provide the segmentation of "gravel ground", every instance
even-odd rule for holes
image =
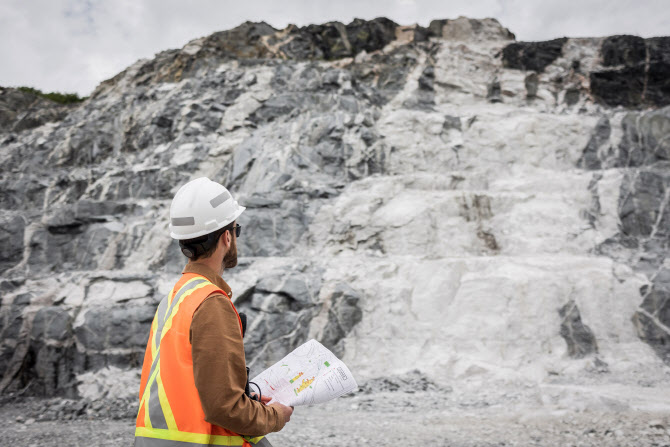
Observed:
[[[291,421],[283,431],[270,436],[274,446],[356,446],[372,444],[380,446],[417,445],[431,445],[460,447],[515,446],[670,446],[670,411],[645,411],[622,407],[612,408],[611,403],[598,408],[562,409],[537,403],[532,392],[501,390],[474,397],[467,391],[433,390],[416,392],[390,391],[373,392],[364,388],[361,392],[318,407],[298,407]],[[134,420],[118,410],[119,403],[82,405],[80,401],[16,399],[2,402],[0,417],[5,423],[0,433],[3,446],[127,446],[133,443]],[[37,420],[48,418],[55,414],[58,420]]]

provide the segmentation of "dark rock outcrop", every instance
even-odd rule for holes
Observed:
[[[7,132],[20,132],[24,130],[37,127],[49,122],[54,122],[62,120],[72,109],[79,105],[62,105],[28,92],[13,88],[8,88],[0,87],[0,133]]]
[[[638,66],[626,67],[616,70],[612,70],[593,72],[590,75],[591,92],[595,97],[608,106],[616,106],[621,105],[625,107],[633,107],[642,104],[645,81],[645,67],[639,64]]]
[[[604,39],[601,49],[604,66],[613,68],[591,72],[590,77],[591,92],[599,102],[610,106],[639,107],[649,106],[662,107],[670,104],[670,37],[661,37],[645,39],[634,36],[615,36]]]
[[[604,39],[601,48],[601,52],[603,60],[603,65],[607,66],[630,65],[636,65],[644,62],[646,58],[646,47],[645,40],[639,36],[623,35],[611,36]]]
[[[503,65],[508,68],[523,70],[527,70],[539,72],[543,72],[545,68],[561,56],[563,47],[568,38],[559,38],[554,40],[538,42],[516,42],[508,45],[504,48],[502,53]]]

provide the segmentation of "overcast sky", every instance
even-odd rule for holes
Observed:
[[[670,34],[670,0],[236,0],[0,0],[0,86],[32,86],[45,91],[75,92],[87,96],[98,83],[113,76],[140,58],[150,58],[159,51],[181,47],[192,39],[234,27],[245,21],[265,21],[277,28],[282,28],[291,23],[302,25],[338,20],[347,23],[356,17],[368,19],[385,16],[402,25],[416,23],[425,26],[434,18],[455,18],[461,15],[474,18],[494,17],[516,34],[518,40],[545,40],[561,36],[575,37],[634,34],[646,37]]]

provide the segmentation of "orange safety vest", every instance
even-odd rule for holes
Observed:
[[[227,297],[226,293],[201,275],[188,273],[183,275],[169,294],[159,305],[152,323],[141,375],[139,410],[136,423],[135,447],[192,447],[208,445],[247,446],[260,442],[263,437],[254,438],[242,436],[206,421],[194,379],[189,332],[193,313],[208,296],[214,293],[220,293]]]

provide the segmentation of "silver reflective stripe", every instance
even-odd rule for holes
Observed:
[[[164,298],[159,305],[156,315],[157,323],[156,331],[154,336],[157,353],[152,363],[148,377],[151,378],[159,364],[160,357],[161,353],[160,348],[160,344],[162,337],[162,332],[165,324],[179,301],[185,294],[201,284],[208,281],[205,279],[200,279],[189,283],[182,287],[173,298],[171,305],[166,314],[165,309],[168,304],[168,300],[169,296]],[[149,416],[153,427],[167,429],[167,423],[161,407],[158,392],[157,380],[156,377],[150,385],[149,412]]]
[[[183,286],[175,296],[172,301],[171,305],[167,313],[164,318],[166,318],[160,326],[161,332],[163,327],[163,326],[173,311],[175,307],[184,294],[190,291],[199,285],[203,283],[208,282],[205,278],[200,280],[197,280],[190,283],[185,286]]]
[[[217,207],[229,199],[231,196],[228,191],[224,191],[224,192],[214,198],[210,200],[210,203],[213,208]]]
[[[149,404],[149,416],[151,421],[151,425],[155,428],[168,429],[167,423],[160,403],[158,387],[158,381],[154,380],[151,386]]]
[[[165,321],[165,314],[168,304],[169,294],[162,299],[156,312],[157,328],[156,332],[154,336],[155,348],[158,349],[160,342],[162,329],[164,325]]]
[[[194,217],[183,217],[179,218],[172,218],[170,223],[174,226],[186,226],[195,225],[195,221]]]
[[[160,303],[157,315],[157,326],[155,338],[155,346],[158,350],[161,341],[163,328],[175,306],[184,294],[205,281],[204,279],[191,282],[177,292],[173,299],[170,307],[166,314],[165,308],[168,306],[168,297],[165,297]]]
[[[160,356],[160,351],[158,351],[156,356],[152,364],[148,378],[149,377],[150,379],[159,362]],[[151,389],[151,392],[153,392],[153,389]],[[155,379],[154,377],[154,381],[155,383]]]
[[[166,440],[164,439],[136,436],[134,444],[135,447],[202,447],[211,444],[205,444],[185,442],[173,440]],[[259,443],[251,445],[262,447],[272,447],[272,446],[265,436]],[[240,444],[235,444],[240,447]]]
[[[179,441],[159,439],[157,438],[135,437],[134,447],[201,447],[206,445],[204,444],[183,442]]]

